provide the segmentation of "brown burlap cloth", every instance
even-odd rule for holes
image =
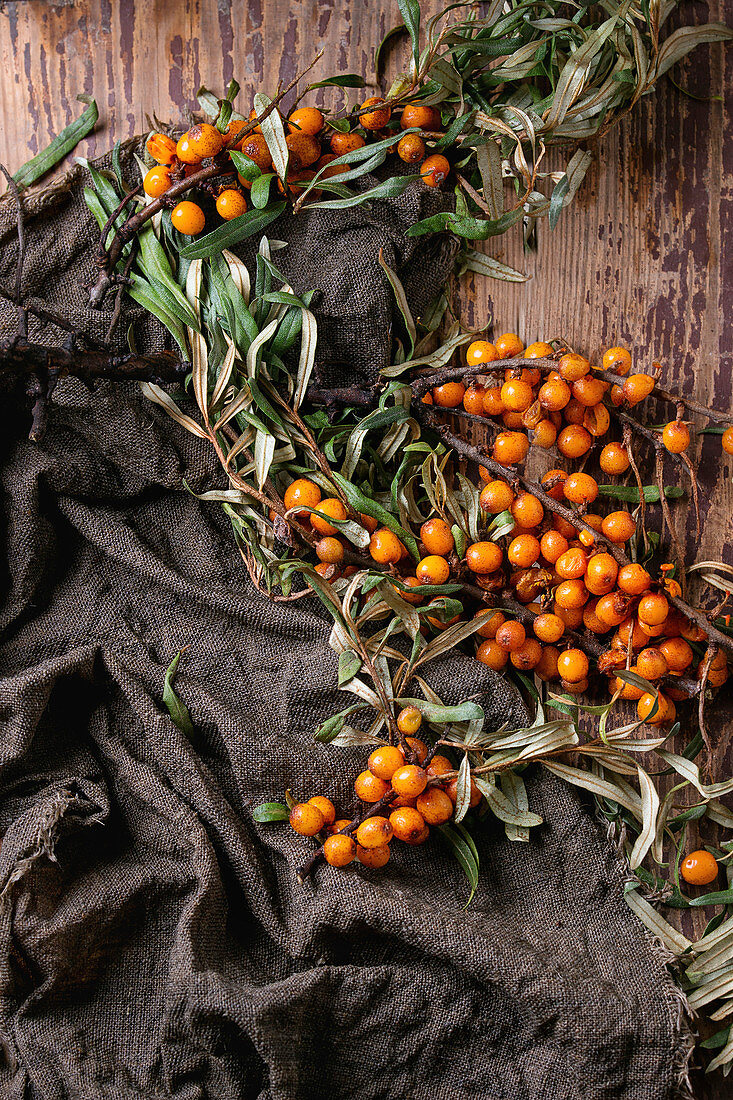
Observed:
[[[220,507],[201,503],[189,492],[223,484],[214,457],[129,385],[101,384],[93,394],[71,378],[60,383],[48,433],[37,447],[24,438],[29,422],[14,402],[0,408],[4,534],[0,631],[0,894],[0,1095],[6,1100],[97,1098],[439,1100],[558,1100],[671,1097],[679,1083],[688,1045],[675,992],[659,954],[622,899],[622,866],[578,794],[540,772],[528,778],[531,806],[546,818],[527,844],[509,842],[496,821],[476,829],[482,881],[466,912],[467,885],[458,866],[437,839],[418,849],[401,848],[383,871],[320,869],[316,885],[297,886],[294,872],[310,848],[287,827],[254,825],[250,808],[264,800],[324,792],[347,811],[364,752],[314,745],[314,725],[339,706],[335,656],[325,643],[329,627],[315,606],[272,604],[252,590]],[[373,371],[387,361],[391,319],[390,291],[376,261],[379,246],[403,278],[418,313],[445,279],[451,258],[435,243],[415,249],[403,231],[435,206],[416,187],[397,200],[334,215],[321,213],[271,227],[291,244],[275,257],[299,290],[320,288],[321,354]],[[81,199],[82,168],[59,190],[28,200],[26,290],[101,335],[108,319],[84,308],[96,229]],[[506,682],[471,659],[455,657],[433,672],[432,680],[449,701],[482,690],[489,723],[524,721],[522,703]],[[165,668],[185,645],[177,686],[194,719],[195,739],[182,736],[160,705]],[[12,203],[0,204],[0,283],[12,286],[16,251]],[[148,321],[136,326],[141,349],[155,346],[161,335]],[[2,304],[0,340],[15,332],[15,310]],[[60,333],[32,322],[31,336],[57,342]]]

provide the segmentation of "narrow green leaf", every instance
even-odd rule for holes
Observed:
[[[284,803],[274,802],[263,803],[253,809],[252,816],[255,822],[262,823],[277,823],[289,820],[289,809]]]
[[[479,879],[479,863],[477,850],[474,843],[469,841],[467,832],[462,825],[453,826],[446,824],[438,827],[437,832],[451,850],[468,879],[471,889],[465,908],[469,905],[475,894]]]
[[[338,686],[341,687],[350,681],[360,670],[362,666],[362,660],[360,656],[352,650],[344,650],[339,654],[338,671]]]
[[[281,201],[262,211],[250,211],[228,222],[181,249],[180,254],[183,259],[193,259],[209,257],[235,245],[243,240],[260,232],[283,212],[287,204]]]
[[[185,705],[180,699],[173,688],[173,684],[183,650],[175,655],[166,672],[163,693],[163,701],[175,726],[188,737],[193,737],[195,732],[189,711]]]
[[[48,146],[17,170],[13,177],[19,187],[26,187],[32,184],[57,164],[85,137],[93,130],[99,116],[98,108],[95,100],[81,93],[76,99],[89,104],[80,117],[66,127],[50,142]]]

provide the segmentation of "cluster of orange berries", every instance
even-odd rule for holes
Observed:
[[[195,125],[176,140],[162,133],[152,133],[147,142],[146,149],[156,164],[145,175],[142,188],[150,198],[161,198],[176,183],[198,170],[203,164],[233,149],[248,157],[262,173],[272,172],[273,164],[269,149],[259,126],[241,137],[237,137],[257,116],[255,109],[250,112],[250,123],[243,120],[231,120],[224,133],[208,122]],[[316,107],[303,107],[293,111],[286,121],[286,142],[289,153],[287,186],[294,192],[300,191],[322,168],[324,179],[347,171],[348,165],[330,165],[333,160],[366,144],[366,138],[356,130],[344,131],[328,127],[323,113]],[[222,179],[214,186],[217,213],[225,221],[244,215],[248,207],[246,194],[252,183],[222,157]],[[446,158],[438,153],[425,159],[426,147],[421,134],[412,132],[396,139],[396,153],[406,163],[422,162],[420,172],[424,184],[437,187],[449,174],[450,166]],[[197,203],[186,199],[176,203],[171,212],[172,223],[180,233],[197,236],[205,227],[205,210]],[[400,129],[434,131],[440,126],[441,118],[438,108],[408,103],[401,111]],[[368,109],[358,117],[365,134],[383,130],[391,119],[392,109],[379,97],[372,97],[363,106]]]
[[[422,715],[417,707],[411,705],[402,709],[397,717],[398,726],[413,762],[409,762],[402,746],[386,744],[374,749],[368,759],[368,768],[357,776],[354,786],[358,798],[367,805],[381,803],[388,817],[380,813],[353,819],[337,819],[334,805],[328,798],[317,796],[294,806],[290,813],[290,824],[298,834],[308,836],[323,834],[323,856],[330,865],[343,868],[356,859],[366,867],[377,868],[384,866],[390,858],[390,842],[394,839],[413,846],[423,844],[429,837],[430,827],[445,824],[453,816],[458,795],[454,766],[445,755],[430,754],[427,744],[415,736],[422,723]],[[481,800],[480,790],[471,781],[470,806],[475,807]]]

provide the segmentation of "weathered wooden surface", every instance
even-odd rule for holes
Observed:
[[[715,47],[698,51],[673,73],[675,81],[701,98],[687,98],[667,80],[596,150],[597,158],[574,206],[563,214],[555,233],[540,225],[538,252],[524,256],[516,231],[491,243],[490,252],[533,275],[526,285],[502,284],[468,276],[460,289],[464,321],[481,326],[493,313],[499,331],[516,330],[528,341],[560,335],[590,355],[612,342],[634,348],[640,367],[656,358],[665,365],[667,384],[723,409],[732,406],[733,332],[725,312],[733,303],[733,262],[724,242],[733,230],[733,133],[722,97],[733,93],[733,51]],[[195,93],[202,83],[218,91],[235,75],[242,86],[240,105],[260,88],[272,93],[280,80],[285,83],[322,48],[325,52],[310,80],[337,70],[359,72],[371,80],[375,45],[398,19],[395,0],[231,0],[69,0],[58,6],[35,0],[0,4],[0,159],[13,171],[80,111],[76,93],[94,93],[103,116],[97,133],[78,150],[90,156],[146,127],[146,115],[178,119],[196,108]],[[698,545],[691,516],[677,508],[679,531],[686,531],[689,560],[732,558],[733,484],[717,438],[698,436],[693,450],[699,471],[705,525]],[[339,107],[345,98],[337,89],[318,92],[319,101]],[[725,1088],[697,1081],[697,1096],[725,1096]],[[718,737],[731,732],[730,710],[721,709]],[[722,0],[709,5],[709,19],[726,18]],[[688,21],[704,20],[704,8],[686,6]],[[422,0],[428,16],[443,6],[434,0]],[[401,63],[399,47],[389,60],[393,68]]]

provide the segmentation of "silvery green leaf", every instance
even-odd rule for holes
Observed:
[[[499,774],[499,784],[503,794],[512,805],[519,815],[529,810],[529,802],[525,784],[522,778],[510,770],[508,770]],[[530,842],[530,832],[528,827],[505,822],[505,834],[510,841],[521,842]]]
[[[344,725],[339,732],[333,738],[329,743],[335,747],[343,747],[347,748],[363,746],[379,746],[385,744],[382,740],[372,734],[348,725]]]
[[[279,112],[276,107],[259,124],[272,159],[276,171],[281,180],[286,180],[289,154],[283,123]],[[254,109],[259,117],[273,102],[266,94],[260,92],[255,94],[253,101]]]
[[[162,388],[153,383],[141,382],[140,387],[144,396],[164,409],[172,419],[192,434],[203,439],[208,439],[206,432],[191,418],[184,414],[176,404]]]
[[[473,249],[469,249],[464,260],[464,270],[478,273],[501,281],[514,282],[526,282],[530,277],[493,258]]]
[[[657,817],[660,802],[658,793],[652,781],[646,772],[637,765],[638,776],[641,793],[642,809],[642,828],[635,842],[630,858],[630,866],[632,870],[636,869],[641,863],[654,842],[656,831]]]
[[[641,921],[657,938],[661,940],[672,954],[679,955],[688,950],[692,945],[690,940],[671,926],[635,889],[630,889],[625,892],[625,899],[627,903]]]
[[[728,41],[733,38],[733,30],[724,24],[715,22],[694,26],[682,27],[673,32],[660,46],[654,71],[656,80],[698,45],[709,42]]]
[[[273,435],[258,430],[255,435],[254,452],[255,467],[256,471],[258,489],[261,491],[267,478],[274,454],[276,441]]]
[[[471,791],[471,773],[468,753],[464,753],[458,771],[456,791],[456,801],[453,820],[456,824],[463,820],[470,807]]]
[[[608,799],[625,807],[640,821],[642,817],[641,799],[635,792],[631,793],[620,782],[614,783],[581,769],[555,761],[543,761],[543,766],[572,785],[580,787],[602,798]]]
[[[499,144],[495,141],[489,141],[476,147],[476,158],[482,182],[483,197],[489,208],[489,217],[493,220],[499,219],[504,210],[504,189],[502,169],[502,156]]]
[[[561,72],[554,90],[552,103],[544,121],[547,132],[551,132],[561,124],[573,102],[579,97],[590,75],[592,61],[612,33],[620,16],[616,13],[606,20],[570,55]]]
[[[494,783],[486,779],[482,775],[474,774],[474,782],[485,798],[495,816],[505,823],[530,829],[543,823],[543,817],[531,811],[518,809]]]
[[[356,675],[360,670],[362,666],[362,659],[357,653],[350,649],[346,649],[340,653],[338,667],[338,686],[341,687]]]
[[[314,314],[308,309],[304,307],[301,311],[302,324],[301,329],[301,347],[296,379],[296,386],[293,401],[294,408],[298,408],[303,401],[314,365],[317,340],[317,323]]]

